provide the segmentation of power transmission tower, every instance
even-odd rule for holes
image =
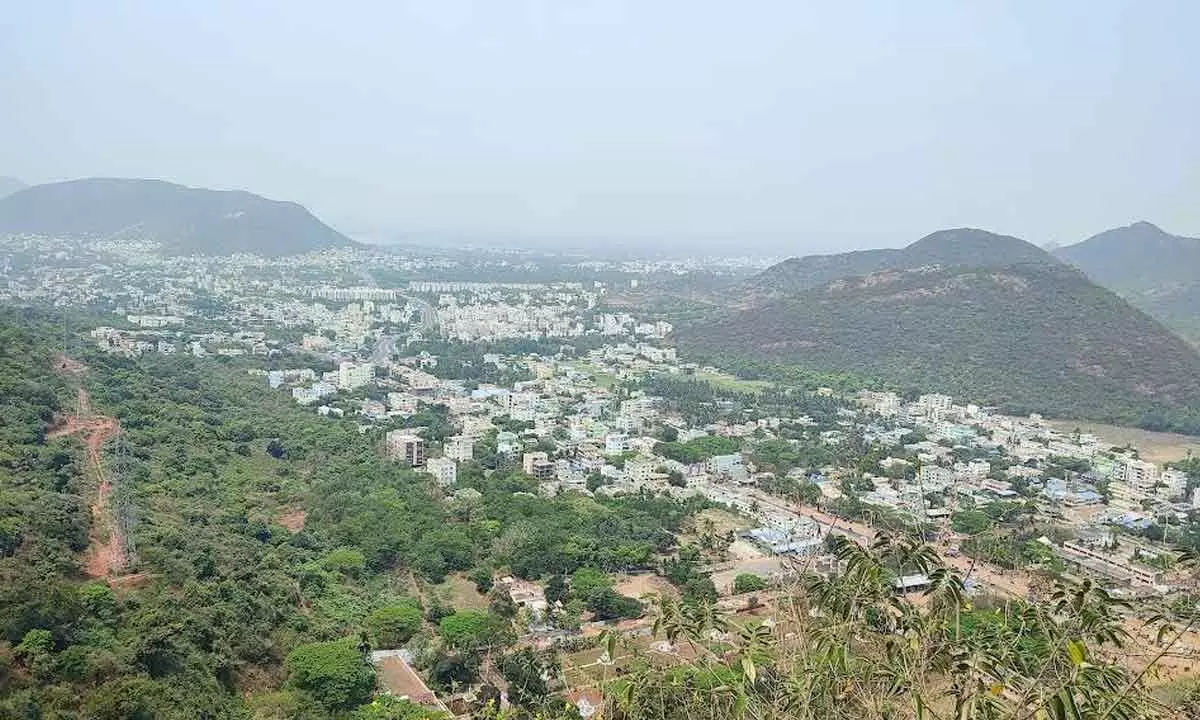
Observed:
[[[136,565],[137,559],[134,532],[138,523],[137,513],[133,495],[133,474],[134,458],[124,434],[118,431],[114,440],[114,446],[109,465],[108,478],[112,488],[112,505],[111,510],[114,522],[119,531],[122,541],[121,554],[121,564],[125,569]]]

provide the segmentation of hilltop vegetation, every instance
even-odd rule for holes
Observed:
[[[1077,244],[1057,249],[1055,253],[1059,258],[1080,268],[1094,281],[1115,291],[1195,344],[1200,346],[1200,239],[1170,234],[1148,222],[1140,222],[1106,231]]]
[[[279,256],[348,245],[352,242],[295,203],[274,201],[246,192],[199,189],[156,180],[93,178],[28,187],[0,199],[0,233],[92,237],[160,242],[163,253],[172,255],[253,253],[268,256]]]
[[[677,340],[682,350],[729,367],[748,362],[759,366],[790,365],[880,379],[900,389],[938,390],[1017,413],[1036,411],[1053,415],[1200,433],[1200,355],[1157,323],[1074,270],[1057,263],[1028,263],[986,268],[947,265],[885,271],[836,281],[810,290],[763,291],[778,273],[766,272],[741,306],[677,328]]]
[[[1044,251],[1019,239],[972,228],[960,228],[934,232],[901,249],[882,249],[792,258],[777,264],[745,282],[741,290],[752,296],[778,297],[789,293],[813,289],[837,280],[870,274],[881,271],[917,268],[931,265],[985,267],[1029,263],[1057,264],[1055,259]]]
[[[530,493],[537,484],[507,465],[486,476],[479,466],[464,464],[458,483],[476,494],[451,501],[441,498],[429,478],[381,458],[374,437],[359,433],[354,422],[318,418],[232,365],[183,357],[134,360],[88,352],[82,374],[53,372],[62,325],[43,316],[7,311],[0,315],[0,389],[6,398],[0,416],[0,661],[0,717],[156,718],[341,717],[370,694],[360,666],[362,637],[376,647],[419,635],[432,678],[472,679],[481,660],[441,641],[437,622],[456,610],[435,588],[450,572],[467,572],[487,586],[495,569],[534,579],[573,572],[583,566],[609,571],[653,567],[696,506],[649,496],[600,501],[570,493],[549,500]],[[76,383],[90,391],[94,411],[118,417],[122,433],[102,450],[117,496],[130,512],[129,568],[113,577],[88,578],[82,560],[96,531],[88,507],[96,491],[77,440],[47,437],[56,413],[73,412]],[[489,627],[507,628],[513,620],[502,607],[487,614]],[[496,633],[498,653],[513,635]]]

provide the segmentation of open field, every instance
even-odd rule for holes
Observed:
[[[618,378],[613,374],[601,371],[597,366],[585,360],[571,362],[565,363],[565,365],[590,376],[598,388],[610,389],[618,383]]]
[[[447,598],[451,605],[457,609],[471,609],[486,610],[488,606],[488,598],[477,591],[473,582],[458,574],[450,574],[444,582],[438,585],[434,586],[439,594]]]
[[[673,596],[678,594],[677,590],[664,578],[648,573],[633,575],[620,575],[615,578],[614,590],[620,594],[635,598],[640,598],[646,595]]]
[[[1093,434],[1112,446],[1124,446],[1129,444],[1138,449],[1142,459],[1157,463],[1162,463],[1181,460],[1185,458],[1190,450],[1193,455],[1200,455],[1200,437],[1160,432],[1155,432],[1134,428],[1067,420],[1050,420],[1046,423],[1057,431],[1070,433],[1077,427],[1083,432]]]

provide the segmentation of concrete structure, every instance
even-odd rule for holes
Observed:
[[[743,460],[740,452],[727,455],[717,455],[710,458],[705,463],[706,471],[711,474],[718,475],[729,475],[734,473],[737,469],[741,469],[743,465]]]
[[[367,385],[374,377],[374,366],[368,363],[361,364],[350,362],[343,362],[339,364],[337,384],[340,390],[351,390]]]
[[[435,481],[440,487],[445,488],[453,487],[456,483],[457,475],[457,464],[455,460],[444,457],[427,459],[425,467],[426,471],[434,477]]]
[[[473,459],[473,447],[474,443],[471,438],[464,436],[453,436],[445,439],[443,453],[445,457],[461,462],[469,461]]]
[[[535,463],[548,461],[548,454],[544,452],[528,452],[523,455],[522,469],[524,473],[528,475],[533,475],[533,471]]]
[[[404,430],[394,430],[387,433],[386,438],[387,453],[390,458],[406,462],[413,467],[419,467],[425,465],[425,443],[423,438]]]

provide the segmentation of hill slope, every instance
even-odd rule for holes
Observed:
[[[14,177],[0,176],[0,198],[10,195],[27,187],[23,182]]]
[[[160,242],[164,253],[220,255],[238,253],[252,253],[270,256],[285,255],[351,244],[350,240],[323,223],[297,203],[274,201],[243,191],[219,191],[200,189],[154,180],[97,178],[34,186],[0,199],[0,233],[127,237]]]
[[[1053,264],[1058,261],[1048,253],[1020,239],[973,228],[959,228],[935,232],[901,249],[877,249],[829,255],[815,255],[789,259],[769,268],[743,285],[744,290],[753,294],[790,292],[811,289],[839,279],[864,275],[890,269],[906,269],[933,265],[992,266],[1031,262]]]
[[[1170,234],[1149,222],[1139,222],[1128,226],[1105,231],[1082,242],[1056,250],[1055,255],[1081,269],[1093,280],[1121,294],[1134,304],[1184,336],[1195,344],[1200,345],[1200,239]]]
[[[1057,415],[1200,432],[1200,356],[1177,337],[1113,293],[1090,282],[1082,273],[1052,260],[981,267],[950,264],[886,270],[862,276],[840,279],[812,289],[751,293],[746,304],[679,328],[675,336],[681,349],[728,364],[791,364],[874,377],[901,387],[946,392],[1016,412],[1039,411]],[[1044,251],[1013,246],[1020,257],[1039,258]],[[774,268],[760,275],[759,286],[773,282]]]

